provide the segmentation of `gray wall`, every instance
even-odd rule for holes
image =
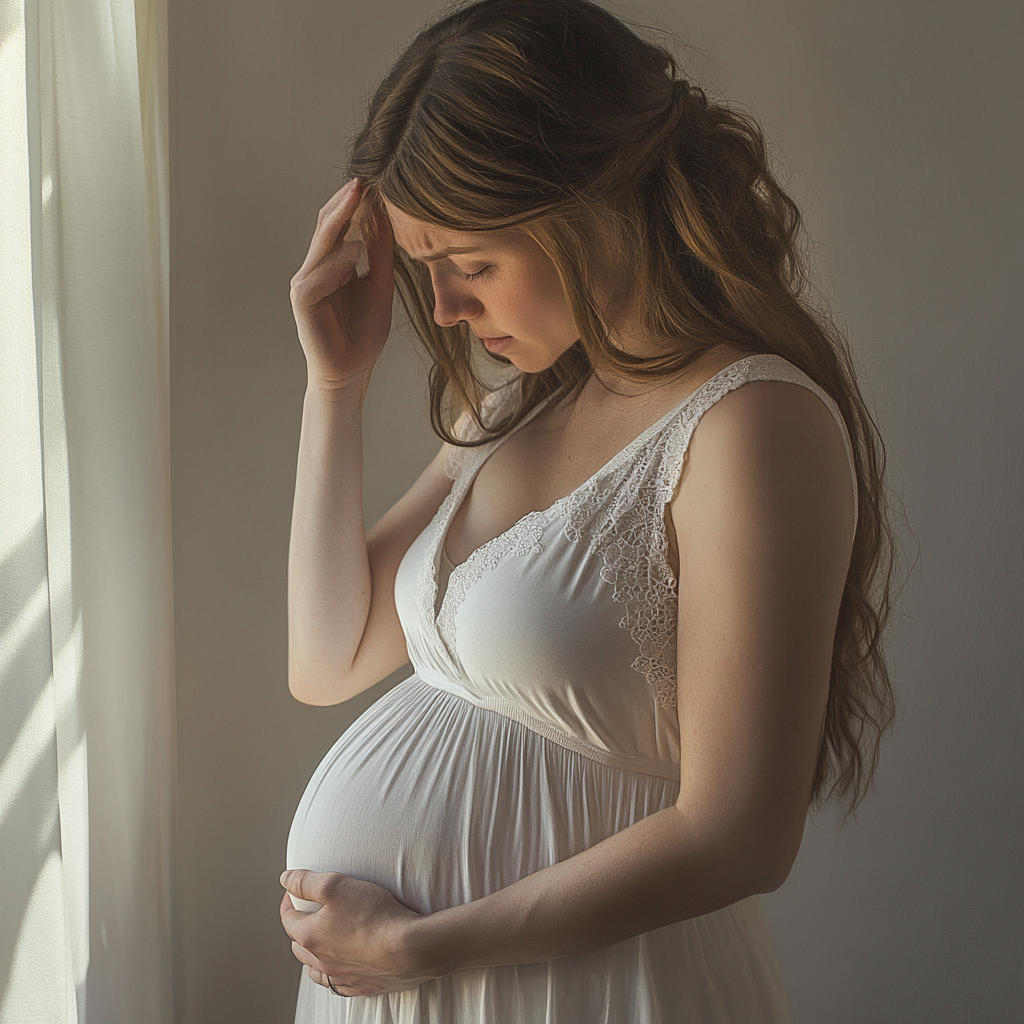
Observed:
[[[800,1024],[1004,1022],[1024,1020],[1021,959],[1021,655],[1022,314],[1021,79],[1024,9],[1016,2],[777,0],[634,0],[616,12],[661,24],[691,44],[687,63],[702,81],[758,112],[784,158],[785,175],[806,213],[823,288],[848,329],[870,401],[889,444],[891,486],[903,496],[915,538],[903,529],[910,562],[920,550],[902,605],[905,619],[890,654],[903,712],[860,822],[836,834],[827,816],[810,827],[792,877],[768,900]],[[393,0],[383,6],[308,0],[263,5],[234,0],[170,0],[173,475],[179,755],[177,878],[179,1019],[184,1024],[276,1024],[290,1020],[298,971],[276,917],[286,832],[304,783],[331,742],[388,684],[334,709],[307,708],[288,697],[285,672],[285,576],[289,514],[304,372],[287,301],[287,282],[303,258],[318,207],[342,181],[339,167],[364,94],[400,47],[439,6],[430,0]],[[423,368],[408,338],[397,335],[378,368],[367,414],[367,516],[372,523],[414,478],[438,446],[427,426]]]

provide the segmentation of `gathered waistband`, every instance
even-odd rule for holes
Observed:
[[[448,680],[440,681],[426,678],[415,672],[402,683],[418,681],[434,689],[450,694],[482,710],[488,711],[516,722],[543,738],[600,764],[631,772],[675,781],[679,780],[680,766],[674,763],[651,759],[602,748],[582,738],[569,733],[550,722],[535,717],[513,702],[475,694],[458,684]]]

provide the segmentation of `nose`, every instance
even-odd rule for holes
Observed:
[[[480,315],[483,310],[482,303],[470,292],[460,287],[458,282],[453,281],[446,275],[436,273],[431,275],[434,294],[434,320],[441,327],[451,327],[463,320],[468,321]]]

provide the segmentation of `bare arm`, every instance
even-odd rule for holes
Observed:
[[[386,213],[367,211],[361,223],[369,267],[365,275],[356,276],[360,243],[346,239],[360,200],[358,183],[349,183],[322,208],[307,258],[291,283],[292,305],[308,371],[299,448],[289,554],[288,586],[289,688],[297,700],[320,705],[342,702],[380,680],[409,660],[394,602],[394,579],[401,557],[434,513],[451,484],[443,472],[446,445],[403,498],[366,535],[362,510],[362,410],[373,367],[390,331],[393,290],[392,261],[393,241]]]
[[[679,718],[681,733],[681,786],[677,803],[571,857],[472,903],[420,917],[381,894],[385,891],[342,875],[288,874],[289,891],[324,904],[322,911],[303,917],[284,905],[281,913],[297,956],[317,971],[327,971],[346,994],[388,991],[468,967],[546,961],[602,948],[642,932],[706,913],[782,884],[798,852],[811,790],[828,684],[832,642],[852,544],[852,485],[839,429],[818,398],[798,385],[755,381],[729,394],[704,415],[694,435],[682,483],[670,509],[679,544],[680,577],[686,580],[679,605]]]
[[[409,661],[394,599],[395,576],[402,556],[431,518],[452,485],[443,468],[450,446],[445,445],[408,491],[367,534],[362,514],[362,409],[366,389],[355,383],[349,387],[308,389],[304,401],[289,555],[289,687],[294,696],[305,703],[321,705],[340,703],[366,689]]]
[[[676,806],[656,813],[567,860],[529,876],[481,900],[420,919],[422,953],[438,956],[448,968],[549,960],[605,947],[641,932],[714,911],[750,895],[777,889],[788,875],[802,839],[826,701],[834,633],[852,545],[852,485],[841,436],[831,414],[811,391],[784,382],[755,382],[725,397],[705,415],[694,435],[684,478],[671,510],[680,548],[680,577],[688,582],[680,594],[678,708],[681,739],[681,786]]]

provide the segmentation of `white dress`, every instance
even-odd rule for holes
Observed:
[[[666,557],[664,507],[674,493],[691,433],[703,412],[730,390],[752,380],[785,380],[814,390],[837,419],[849,452],[847,431],[833,400],[797,367],[777,355],[753,355],[726,367],[633,441],[581,486],[543,511],[531,512],[453,569],[444,587],[443,542],[451,520],[480,466],[503,440],[453,452],[447,466],[454,485],[425,531],[410,545],[396,576],[396,601],[414,673],[375,702],[336,742],[313,775],[297,809],[288,841],[287,866],[344,873],[382,885],[415,911],[430,912],[475,900],[579,852],[676,801],[679,785],[679,731],[675,704],[677,591]],[[790,1019],[763,910],[756,896],[712,913],[642,934],[600,951],[546,963],[464,970],[404,992],[342,999],[302,974],[295,1024],[779,1024]]]

